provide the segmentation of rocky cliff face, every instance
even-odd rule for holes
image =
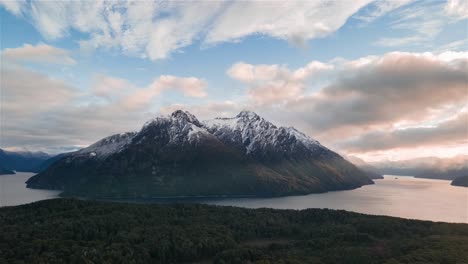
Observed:
[[[309,137],[293,128],[276,127],[253,112],[244,111],[232,118],[217,119],[201,122],[189,112],[179,110],[166,117],[158,117],[147,122],[140,131],[115,135],[105,138],[86,148],[66,156],[52,164],[49,168],[28,180],[28,188],[48,188],[64,190],[64,194],[94,197],[117,198],[148,198],[155,197],[229,195],[256,196],[274,196],[307,193],[356,188],[372,182],[365,174],[340,156]]]

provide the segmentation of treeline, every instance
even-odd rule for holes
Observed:
[[[287,263],[468,263],[468,225],[409,220],[379,216],[371,216],[348,212],[323,209],[293,210],[249,209],[191,204],[148,205],[87,201],[68,199],[55,199],[14,207],[0,208],[0,263]]]

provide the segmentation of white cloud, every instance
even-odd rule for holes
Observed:
[[[21,14],[23,8],[26,3],[26,1],[24,0],[0,0],[0,5],[5,7],[5,9],[17,16]]]
[[[70,56],[68,51],[64,49],[58,48],[48,45],[41,43],[36,44],[38,45],[25,44],[21,47],[15,48],[8,48],[4,49],[1,53],[3,59],[14,62],[24,62],[47,63],[67,65],[72,65],[77,62]]]
[[[226,8],[225,12],[214,21],[212,29],[208,32],[206,40],[209,43],[237,40],[246,36],[254,34],[261,34],[271,36],[282,39],[287,39],[298,38],[306,40],[319,37],[323,37],[338,30],[345,23],[347,19],[361,8],[371,2],[367,0],[360,0],[358,1],[288,1],[282,2],[274,1],[270,2],[260,1],[238,1],[231,4]]]
[[[445,8],[446,13],[451,16],[461,19],[466,18],[468,17],[468,1],[464,0],[448,0],[446,5]]]
[[[441,52],[448,51],[460,51],[466,49],[467,46],[468,48],[468,39],[463,39],[459,40],[453,41],[443,45],[437,49],[437,50]]]
[[[382,1],[377,1],[372,4],[368,5],[363,12],[364,14],[357,16],[358,15],[354,16],[356,18],[364,21],[365,22],[371,22],[380,17],[392,11],[408,4],[414,1],[415,0],[380,0]]]
[[[84,33],[85,37],[80,40],[80,44],[83,49],[93,50],[99,48],[119,50],[128,55],[143,57],[155,60],[167,58],[174,52],[197,41],[207,44],[238,40],[250,35],[258,34],[286,40],[295,43],[304,43],[308,40],[326,36],[334,32],[344,25],[348,18],[374,0],[338,1],[322,1],[257,2],[235,1],[231,2],[215,1],[187,2],[173,1],[32,1],[22,6],[12,2],[4,2],[5,8],[13,13],[23,13],[44,37],[51,40],[67,37],[72,29]]]
[[[445,3],[441,2],[435,2],[427,1],[417,5],[408,5],[392,13],[390,17],[394,19],[387,25],[395,32],[400,33],[398,37],[386,37],[380,38],[374,43],[377,45],[387,47],[408,46],[413,46],[417,45],[421,46],[431,46],[433,41],[444,28],[447,25],[453,21],[444,11],[444,7]]]

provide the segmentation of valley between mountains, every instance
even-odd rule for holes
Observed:
[[[44,170],[27,181],[27,187],[35,188],[63,190],[62,195],[95,198],[125,199],[143,198],[214,196],[273,196],[296,195],[350,189],[373,183],[368,173],[361,170],[339,155],[303,133],[291,127],[278,127],[253,112],[243,111],[233,118],[218,118],[201,122],[188,111],[177,110],[169,116],[155,118],[147,122],[140,131],[117,134],[103,139],[83,149],[63,155]]]

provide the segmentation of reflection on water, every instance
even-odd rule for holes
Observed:
[[[314,194],[303,196],[293,196],[277,198],[245,198],[204,201],[209,204],[238,206],[250,208],[259,208],[263,207],[285,209],[325,208],[340,209],[368,214],[393,216],[414,219],[450,222],[457,222],[468,223],[468,188],[451,186],[449,181],[386,175],[383,180],[375,180],[376,184],[348,191],[331,192],[322,194]]]
[[[197,199],[196,202],[220,205],[228,205],[252,208],[258,208],[265,207],[283,209],[323,208],[340,209],[368,214],[396,216],[398,217],[436,221],[468,223],[468,188],[451,186],[449,181],[386,175],[383,180],[375,180],[376,184],[362,187],[354,190],[333,192],[300,196],[294,196],[274,198],[241,198],[219,199]],[[17,205],[57,197],[60,191],[36,190],[26,188],[25,181],[34,174],[30,173],[18,173],[14,175],[0,175],[0,206]]]
[[[10,206],[24,204],[47,199],[56,198],[61,191],[40,190],[34,189],[27,189],[25,182],[32,176],[36,174],[30,173],[17,172],[17,174],[11,175],[0,175],[0,206]]]

